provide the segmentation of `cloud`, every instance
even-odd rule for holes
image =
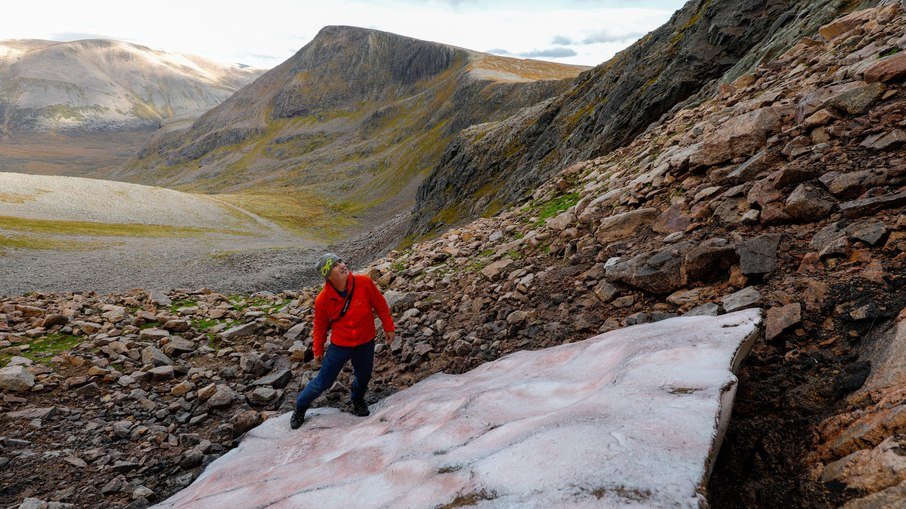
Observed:
[[[639,33],[635,33],[615,34],[606,30],[602,30],[591,34],[582,41],[582,44],[609,43],[620,42],[630,39],[636,39],[645,34]]]
[[[485,49],[485,53],[493,54],[498,55],[513,55],[513,53],[505,49],[499,48],[495,48],[486,50]]]
[[[550,44],[563,45],[572,45],[573,43],[572,39],[568,37],[560,35],[555,35],[552,40]]]
[[[572,57],[577,55],[577,52],[569,48],[558,47],[554,48],[550,48],[541,50],[534,50],[526,52],[518,53],[519,56],[529,58],[537,58],[541,57],[554,58],[559,58]]]

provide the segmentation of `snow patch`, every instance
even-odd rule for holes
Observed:
[[[459,507],[703,507],[707,502],[701,493],[730,415],[736,380],[733,373],[758,335],[762,318],[760,310],[747,310],[717,317],[685,317],[618,330],[583,341],[542,350],[517,352],[461,375],[437,374],[374,405],[371,416],[363,419],[332,409],[310,409],[303,429],[290,431],[288,414],[269,420],[248,433],[236,449],[213,462],[192,485],[155,507]]]

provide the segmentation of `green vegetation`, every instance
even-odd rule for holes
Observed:
[[[9,216],[0,216],[0,230],[28,231],[34,233],[97,236],[152,237],[156,238],[169,237],[183,238],[188,237],[197,237],[212,233],[218,233],[234,235],[251,235],[251,233],[234,230],[185,227],[134,223],[124,224],[101,223],[78,221],[50,220],[29,219]]]
[[[894,46],[894,47],[882,52],[878,55],[878,58],[882,58],[896,54],[902,51],[902,49],[896,46]]]
[[[29,236],[13,235],[15,236],[7,236],[0,233],[0,248],[43,250],[68,251],[88,251],[98,249],[109,246],[109,243],[76,241],[67,241]],[[4,251],[0,251],[1,256]]]
[[[47,364],[50,358],[62,352],[70,350],[81,342],[82,338],[70,334],[56,333],[52,333],[28,342],[28,349],[18,355],[30,359],[36,362]],[[0,354],[0,365],[6,365],[13,356],[9,354]]]
[[[538,205],[538,220],[535,225],[545,224],[546,220],[559,214],[569,208],[578,203],[580,197],[578,193],[569,193],[552,199]]]
[[[177,299],[179,300],[172,301],[169,309],[171,313],[175,313],[181,308],[193,307],[197,306],[197,301],[190,299]]]

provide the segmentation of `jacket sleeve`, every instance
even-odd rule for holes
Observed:
[[[316,299],[315,302],[313,331],[313,352],[315,356],[320,357],[324,354],[324,346],[326,341],[328,326],[328,313],[326,300]]]
[[[367,276],[363,278],[367,286],[372,307],[378,316],[382,323],[383,328],[385,332],[391,332],[395,331],[395,325],[390,313],[390,310],[386,301],[380,291],[371,279]]]

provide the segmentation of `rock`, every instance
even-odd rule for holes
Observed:
[[[730,267],[738,262],[739,258],[733,246],[728,243],[725,239],[715,238],[706,241],[688,251],[685,256],[682,267],[682,272],[686,283],[701,281],[709,281],[726,278]]]
[[[162,328],[168,331],[173,332],[183,332],[187,331],[191,329],[191,324],[188,320],[180,319],[172,319],[174,320],[169,320],[162,325]]]
[[[6,413],[7,417],[12,418],[37,419],[45,420],[54,416],[57,411],[57,407],[43,407],[39,408],[30,408]]]
[[[200,465],[204,459],[204,455],[199,449],[193,448],[184,453],[183,458],[179,464],[182,468],[186,469],[193,468]]]
[[[142,350],[141,355],[142,362],[145,364],[150,364],[156,366],[172,365],[173,361],[160,350],[153,346],[148,346]]]
[[[238,436],[250,430],[261,423],[262,419],[260,413],[254,410],[247,410],[234,415],[231,420],[233,435]]]
[[[83,469],[88,467],[87,462],[76,456],[72,455],[67,456],[62,459],[67,463],[78,468],[82,468]]]
[[[762,148],[766,143],[768,135],[777,130],[780,126],[782,118],[777,108],[772,106],[755,110],[731,118],[724,123],[701,143],[699,149],[691,155],[689,161],[691,166],[709,166],[721,163],[743,155],[751,155]]]
[[[821,481],[825,483],[836,482],[846,485],[847,488],[869,493],[877,492],[906,481],[906,457],[899,453],[903,446],[894,437],[890,437],[873,449],[857,451],[835,462],[826,465],[821,476]]]
[[[769,170],[776,161],[776,158],[765,150],[761,150],[731,171],[724,179],[733,184],[752,181],[757,177]]]
[[[857,11],[836,19],[819,28],[818,32],[826,41],[832,41],[841,35],[846,34],[867,22],[871,19],[871,14],[870,10],[866,9]]]
[[[556,231],[561,231],[567,228],[576,222],[576,215],[570,209],[560,214],[547,220],[546,226]]]
[[[696,288],[688,290],[679,290],[668,296],[665,300],[668,302],[677,306],[682,306],[698,302],[701,298],[703,288]]]
[[[503,271],[513,263],[513,260],[509,258],[504,258],[490,264],[481,270],[482,274],[489,279],[493,280],[497,278]]]
[[[167,307],[171,305],[172,301],[163,291],[154,290],[150,292],[148,298],[149,302],[158,306],[159,307]]]
[[[636,256],[629,260],[617,262],[606,269],[606,278],[612,282],[621,282],[653,293],[660,294],[670,293],[683,286],[682,265],[685,254],[692,246],[688,243],[679,243],[673,245],[669,245],[655,252],[643,253]]]
[[[177,384],[170,390],[170,394],[176,397],[180,397],[184,395],[196,387],[192,382],[188,381],[183,381]]]
[[[871,246],[879,244],[887,233],[887,229],[882,221],[866,221],[849,226],[846,230],[850,238],[861,241]]]
[[[251,322],[233,327],[222,332],[218,335],[221,339],[229,341],[241,337],[254,335],[258,331],[259,325],[257,322]]]
[[[298,323],[290,328],[284,334],[284,338],[294,341],[298,339],[304,335],[306,327],[306,323]],[[390,304],[388,300],[388,305]]]
[[[163,353],[167,356],[179,356],[186,353],[190,353],[195,351],[195,344],[192,342],[177,336],[171,336],[166,344],[162,348]]]
[[[12,356],[6,366],[15,366],[20,365],[26,367],[32,366],[35,363],[31,359],[19,356]]]
[[[694,308],[683,314],[682,316],[718,316],[719,314],[720,306],[714,303],[705,303]]]
[[[235,392],[226,385],[218,383],[216,391],[206,402],[212,407],[226,407],[231,405],[236,395]]]
[[[154,499],[156,495],[154,491],[142,485],[138,485],[132,492],[132,500],[145,499]]]
[[[595,295],[604,303],[610,302],[619,295],[620,289],[616,286],[606,281],[600,281],[594,288]]]
[[[262,405],[266,404],[275,398],[277,394],[277,391],[271,387],[267,386],[268,387],[258,387],[252,391],[249,397],[249,401],[254,404]]]
[[[735,311],[760,306],[762,297],[759,291],[754,287],[747,287],[726,296],[721,300],[724,310],[729,313]]]
[[[150,373],[154,380],[158,381],[170,379],[174,377],[175,373],[174,367],[171,365],[164,365],[153,368],[148,371]]]
[[[864,81],[868,83],[895,83],[903,81],[906,77],[906,52],[899,52],[895,54],[878,60],[865,69],[863,76]]]
[[[834,86],[827,90],[827,94],[825,100],[820,104],[819,108],[833,107],[846,112],[852,115],[864,114],[881,96],[885,92],[886,88],[883,84],[877,83],[868,84],[863,82],[851,82],[840,85]]]
[[[160,329],[152,328],[142,330],[139,334],[139,341],[146,342],[153,342],[155,343],[162,339],[170,337],[170,332]]]
[[[870,170],[851,172],[838,175],[828,182],[827,187],[829,192],[839,197],[848,199],[857,197],[869,188],[883,184],[885,180],[884,174]]]
[[[520,324],[524,322],[528,316],[527,312],[520,310],[516,310],[507,315],[506,320],[508,324],[513,325]]]
[[[906,132],[900,129],[894,129],[891,131],[868,136],[860,145],[866,148],[876,150],[886,150],[898,147],[906,143]]]
[[[746,240],[738,244],[736,249],[740,259],[740,267],[742,274],[749,276],[753,275],[758,276],[768,274],[776,270],[777,262],[777,249],[781,238],[781,234],[767,234]]]
[[[685,231],[687,227],[691,224],[692,218],[686,211],[686,203],[682,200],[677,200],[654,220],[651,226],[653,230],[659,233],[668,234]]]
[[[619,240],[630,236],[639,228],[652,222],[659,216],[659,210],[652,208],[643,208],[622,213],[605,218],[596,230],[595,235],[598,240],[602,245],[606,245],[616,240]]]
[[[9,366],[0,369],[0,390],[16,392],[28,392],[35,384],[35,377],[21,365]]]
[[[801,303],[793,303],[787,305],[775,307],[768,309],[765,324],[765,339],[769,341],[776,337],[789,327],[799,323],[801,320]]]
[[[215,394],[217,390],[217,386],[213,383],[212,383],[198,390],[197,394],[198,398],[204,401],[208,399]]]
[[[282,369],[273,372],[257,380],[254,381],[249,385],[254,386],[270,386],[276,388],[284,388],[289,382],[292,376],[292,371],[289,369]]]
[[[397,312],[409,309],[413,307],[418,299],[418,294],[414,292],[402,292],[391,290],[384,293],[385,299],[391,311]]]
[[[852,500],[843,505],[841,509],[888,509],[896,507],[906,499],[906,480],[897,485],[861,498]]]
[[[877,212],[881,210],[903,206],[906,202],[906,190],[898,193],[850,201],[840,204],[840,210],[846,217],[853,218],[860,217]]]
[[[795,220],[806,222],[810,222],[819,220],[827,215],[834,208],[834,204],[819,188],[806,184],[800,184],[787,199],[784,209],[784,212],[790,217]]]
[[[69,323],[69,319],[64,315],[57,314],[53,314],[48,316],[41,322],[41,326],[47,329],[51,328],[55,326],[64,326]]]

